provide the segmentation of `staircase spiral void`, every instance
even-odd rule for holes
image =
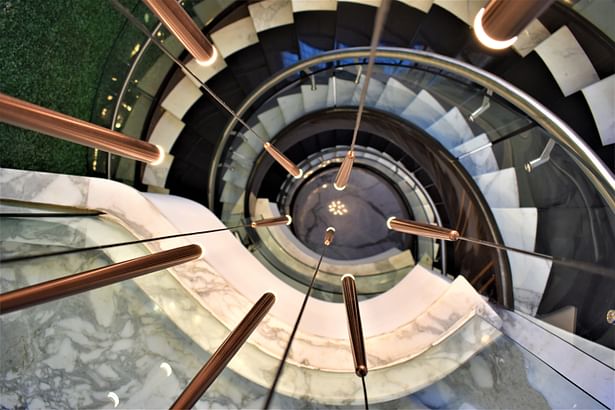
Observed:
[[[351,143],[366,72],[378,0],[271,0],[239,2],[228,0],[185,0],[182,4],[219,54],[213,65],[199,65],[141,2],[131,11],[187,69],[182,69],[132,25],[126,23],[105,65],[91,121],[159,146],[165,153],[162,163],[151,166],[91,149],[91,178],[5,169],[0,178],[2,212],[48,212],[49,218],[3,218],[0,232],[2,257],[45,253],[189,232],[237,227],[229,230],[0,265],[2,292],[181,245],[199,243],[204,253],[198,260],[135,279],[0,317],[0,407],[5,408],[167,408],[264,291],[276,294],[276,304],[198,404],[197,408],[261,408],[289,338],[304,295],[317,265],[320,269],[274,396],[272,408],[363,408],[363,391],[353,365],[341,280],[348,273],[355,277],[369,369],[366,383],[371,408],[614,408],[615,362],[615,132],[613,117],[615,42],[581,15],[578,7],[556,2],[522,32],[511,49],[491,51],[478,44],[471,27],[484,0],[392,0],[369,82],[351,177],[345,190],[335,189],[335,177]],[[390,216],[450,228],[464,236],[500,245],[499,249],[470,242],[433,239],[394,232],[387,227]],[[300,168],[301,177],[293,177],[266,152],[269,142]],[[252,230],[249,221],[291,215],[290,224]],[[105,212],[92,217],[53,218],[69,206]],[[319,264],[323,233],[334,226],[336,239]],[[214,91],[243,121],[235,120],[210,97],[202,85]],[[120,50],[135,49],[129,59]]]

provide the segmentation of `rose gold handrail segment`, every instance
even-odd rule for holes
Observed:
[[[348,328],[352,349],[353,356],[355,367],[355,373],[360,377],[366,376],[368,372],[363,334],[356,288],[355,280],[352,275],[343,275],[342,280],[343,297],[345,305],[348,321]]]
[[[82,120],[0,93],[0,121],[13,125],[93,148],[95,148],[128,158],[148,163],[156,163],[162,159],[162,154],[156,145],[143,141],[128,137],[122,134]]]
[[[199,258],[202,252],[201,247],[197,245],[189,245],[163,251],[122,262],[60,278],[8,292],[0,294],[0,315],[76,294],[157,271]]]
[[[455,230],[409,220],[404,220],[392,217],[387,220],[387,227],[392,230],[408,234],[449,241],[454,241],[458,240],[460,236],[458,232]]]
[[[216,57],[216,53],[212,45],[196,25],[190,16],[183,8],[177,0],[142,0],[146,5],[160,20],[188,51],[196,60],[200,64],[207,65],[213,63]]]
[[[242,346],[251,334],[268,312],[275,302],[275,296],[271,293],[265,293],[257,302],[240,323],[230,334],[187,386],[170,408],[173,409],[188,409],[192,408],[209,387],[216,379],[236,353]]]
[[[487,35],[499,41],[507,40],[520,34],[527,25],[533,20],[542,14],[555,0],[490,0],[486,6],[482,20],[484,29]]]

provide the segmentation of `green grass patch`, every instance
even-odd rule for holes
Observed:
[[[125,20],[113,8],[108,1],[90,0],[0,0],[0,92],[85,120],[89,121],[99,80],[109,53]],[[87,174],[87,148],[50,137],[0,123],[0,166],[5,167],[81,175]]]

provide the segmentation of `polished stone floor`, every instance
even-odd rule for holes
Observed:
[[[355,167],[345,190],[341,191],[336,190],[333,185],[338,168],[328,169],[310,178],[300,189],[295,199],[293,209],[293,225],[295,234],[306,246],[319,253],[321,249],[323,233],[328,226],[336,228],[336,246],[328,250],[327,256],[334,259],[349,260],[369,257],[393,249],[407,249],[409,238],[405,238],[400,234],[389,231],[386,226],[386,220],[391,216],[409,218],[407,209],[398,193],[385,179],[373,172],[364,168]]]

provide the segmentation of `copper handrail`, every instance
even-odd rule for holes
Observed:
[[[105,286],[177,265],[199,258],[202,252],[201,246],[196,245],[188,245],[128,260],[99,268],[48,281],[12,291],[0,294],[0,314],[5,314],[79,293]]]
[[[195,376],[173,404],[171,405],[170,409],[188,409],[192,408],[209,387],[216,379],[236,353],[242,346],[251,334],[268,312],[275,302],[275,297],[273,293],[265,293],[256,303],[240,323],[229,335]]]
[[[156,145],[126,136],[120,133],[67,115],[0,93],[0,121],[5,123],[38,132],[75,143],[109,152],[124,157],[152,164],[159,163],[163,158],[163,154]]]

